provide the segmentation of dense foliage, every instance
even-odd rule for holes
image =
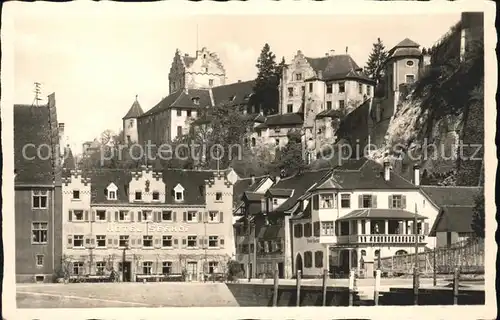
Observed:
[[[381,72],[383,68],[382,67],[388,57],[388,53],[381,39],[378,38],[376,44],[374,42],[372,51],[369,56],[368,61],[366,65],[365,70],[368,76],[377,81],[378,84],[382,76]]]
[[[279,83],[284,64],[284,58],[278,67],[275,60],[276,58],[275,54],[271,51],[269,44],[266,43],[263,48],[257,62],[256,66],[258,70],[258,74],[255,83],[254,90],[256,103],[261,107],[263,112],[265,115],[277,113],[278,111],[279,95]]]
[[[485,207],[484,209],[485,202],[484,193],[481,192],[475,199],[475,206],[473,210],[473,214],[472,229],[473,229],[476,236],[480,238],[484,238],[485,236]]]

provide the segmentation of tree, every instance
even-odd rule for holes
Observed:
[[[296,130],[290,130],[287,135],[288,139],[288,143],[283,149],[278,151],[276,157],[275,168],[286,175],[286,176],[290,176],[294,174],[300,174],[306,167],[305,159],[304,158],[303,153],[302,136],[300,132]]]
[[[388,57],[388,52],[387,52],[383,43],[379,37],[376,43],[374,43],[372,51],[369,56],[367,64],[365,68],[367,75],[378,82],[379,82],[382,76],[381,71],[382,73],[382,67]]]
[[[278,88],[279,82],[279,76],[280,68],[278,68],[275,61],[276,57],[274,53],[270,50],[270,46],[266,43],[263,48],[257,62],[256,66],[258,70],[258,74],[255,81],[254,90],[257,105],[259,105],[265,115],[276,113],[278,110],[279,92]]]
[[[473,217],[472,224],[471,226],[476,236],[480,238],[484,238],[485,236],[485,212],[484,205],[485,201],[483,192],[482,192],[476,196],[475,201],[475,205],[473,209]]]

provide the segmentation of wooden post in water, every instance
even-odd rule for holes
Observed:
[[[417,266],[414,266],[413,275],[413,280],[414,298],[414,305],[418,305],[419,286],[419,270]]]
[[[353,270],[351,270],[349,274],[349,306],[353,306],[354,298],[354,276],[355,274]]]
[[[454,305],[458,305],[459,286],[459,279],[460,275],[459,268],[455,268],[454,272],[453,285],[453,303]]]
[[[380,282],[381,278],[381,270],[376,270],[375,280],[374,293],[374,304],[377,306],[379,303]]]
[[[296,282],[296,306],[300,306],[300,298],[301,280],[301,270],[299,270],[297,271]]]
[[[328,270],[324,268],[323,273],[322,291],[322,306],[326,306],[326,302],[327,288]]]
[[[278,302],[278,291],[279,281],[278,274],[278,267],[277,263],[275,268],[274,275],[274,283],[273,300],[273,306],[277,306]]]
[[[437,248],[434,248],[433,253],[433,286],[436,286],[437,284],[437,265],[436,252]]]

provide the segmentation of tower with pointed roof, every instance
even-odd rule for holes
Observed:
[[[138,101],[137,94],[136,99],[127,113],[122,119],[123,121],[123,129],[124,141],[127,143],[138,143],[138,131],[137,118],[144,113]]]

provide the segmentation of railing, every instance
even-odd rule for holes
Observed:
[[[386,234],[374,235],[352,235],[338,236],[336,241],[340,244],[355,244],[353,243],[360,244],[406,244],[410,245],[415,243],[415,235],[393,234]],[[426,236],[422,235],[418,235],[418,243],[426,243]]]

